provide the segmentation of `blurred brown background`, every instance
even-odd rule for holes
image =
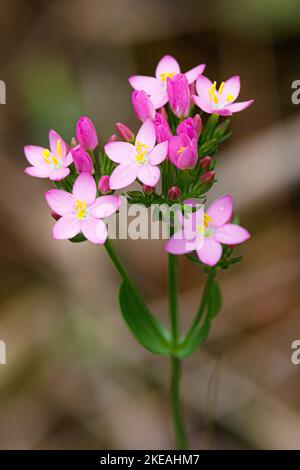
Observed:
[[[73,136],[76,119],[85,113],[97,123],[102,143],[109,137],[117,120],[138,128],[131,109],[128,75],[139,73],[153,75],[157,60],[166,53],[175,54],[184,71],[204,61],[207,65],[206,75],[219,81],[240,73],[242,82],[241,99],[255,98],[255,105],[232,118],[233,138],[219,149],[217,175],[220,182],[213,189],[211,199],[225,192],[232,192],[242,222],[253,234],[253,239],[239,250],[245,256],[242,264],[220,274],[225,304],[204,347],[185,362],[183,388],[186,419],[192,448],[300,448],[300,368],[291,363],[291,342],[300,338],[300,254],[299,250],[300,188],[300,108],[291,102],[292,81],[300,78],[300,6],[298,0],[221,0],[209,2],[194,0],[111,0],[78,0],[43,1],[0,0],[0,79],[7,83],[7,105],[0,105],[0,205],[1,215],[0,274],[0,337],[7,343],[7,365],[0,366],[0,448],[85,448],[133,449],[144,448],[171,448],[173,441],[168,405],[168,359],[154,356],[141,348],[129,334],[118,311],[117,294],[119,280],[101,247],[53,241],[51,237],[52,222],[43,194],[50,184],[24,175],[25,160],[22,149],[25,144],[47,145],[48,128],[54,128],[68,140]],[[117,247],[155,312],[166,320],[166,259],[161,242],[120,240]],[[187,326],[199,299],[203,278],[194,265],[181,258],[181,312],[183,326]]]

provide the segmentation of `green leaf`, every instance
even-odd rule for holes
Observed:
[[[73,243],[78,243],[86,241],[86,240],[85,236],[81,233],[78,234],[72,238],[68,240],[71,241]]]
[[[207,315],[203,324],[198,326],[193,332],[189,339],[186,343],[184,341],[179,348],[177,352],[176,356],[180,358],[184,358],[189,356],[198,349],[198,348],[206,339],[208,335],[210,329],[211,321]]]
[[[152,315],[147,307],[139,298],[133,290],[125,282],[120,286],[119,299],[121,312],[126,323],[134,336],[141,345],[150,351],[157,354],[167,355],[171,354],[172,350],[170,343],[170,332],[161,324],[159,320]]]
[[[208,306],[208,311],[207,315],[211,321],[219,312],[222,306],[222,300],[221,291],[219,285],[216,281],[213,281],[211,286],[210,295]]]
[[[217,282],[213,281],[211,286],[206,315],[204,322],[202,324],[197,326],[188,340],[188,341],[183,340],[182,344],[177,353],[177,357],[184,358],[190,356],[193,352],[197,350],[201,344],[203,344],[209,334],[211,323],[213,319],[219,312],[221,308],[222,304],[222,300],[220,288]]]

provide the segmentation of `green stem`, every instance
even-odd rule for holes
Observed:
[[[139,304],[145,308],[145,303],[139,292],[136,287],[134,282],[121,262],[113,246],[113,245],[109,239],[107,239],[104,245],[105,248],[113,264],[123,280],[131,290]]]
[[[188,448],[186,436],[183,424],[181,412],[180,394],[180,390],[179,383],[180,385],[181,367],[181,360],[173,356],[171,359],[172,372],[171,381],[171,397],[172,413],[174,425],[176,440],[176,445],[177,449],[183,450]]]
[[[206,306],[209,299],[211,286],[214,279],[216,275],[216,273],[214,270],[210,271],[207,277],[202,297],[200,303],[199,307],[196,314],[192,324],[184,340],[184,344],[188,343],[189,340],[193,334],[195,329],[198,325],[205,311]]]
[[[170,254],[168,256],[168,288],[169,308],[169,312],[171,327],[172,337],[174,349],[176,349],[178,341],[178,294],[177,296],[178,288],[178,256]]]
[[[176,442],[176,447],[179,449],[187,449],[187,441],[183,423],[180,396],[181,360],[175,357],[171,357],[171,400],[172,414],[174,426]],[[169,314],[171,327],[173,350],[176,351],[179,339],[178,304],[178,257],[174,255],[168,254],[168,287],[169,309]]]

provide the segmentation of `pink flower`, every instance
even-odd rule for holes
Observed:
[[[71,150],[71,152],[74,164],[78,174],[85,172],[92,173],[90,174],[94,173],[94,169],[93,162],[89,154],[79,145],[78,145]]]
[[[168,142],[162,142],[155,146],[156,139],[155,128],[152,121],[148,118],[142,125],[136,137],[134,145],[126,142],[114,142],[105,145],[105,152],[112,161],[119,164],[112,173],[110,179],[110,188],[114,190],[123,188],[131,184],[137,178],[144,184],[152,187],[156,185],[160,177],[160,171],[158,165],[166,158],[168,150]]]
[[[150,99],[146,93],[142,90],[140,91],[133,91],[132,94],[132,103],[134,110],[137,119],[143,122],[147,119],[149,119],[153,120],[155,116],[155,110],[153,105]]]
[[[104,194],[110,191],[110,184],[109,186],[110,176],[108,175],[103,175],[99,180],[98,184],[98,188],[101,193]]]
[[[156,112],[154,123],[155,127],[156,134],[156,138],[158,143],[169,141],[172,136],[172,133],[168,123],[165,118],[160,112]]]
[[[196,114],[195,118],[189,117],[185,119],[177,126],[177,130],[176,130],[178,135],[182,134],[186,134],[190,139],[194,139],[198,140],[199,133],[200,133],[199,129],[201,130],[202,126],[202,122],[200,116]],[[199,124],[199,119],[200,117],[201,126]]]
[[[181,194],[181,190],[177,186],[173,186],[169,188],[167,195],[169,199],[170,200],[174,201],[178,200]]]
[[[175,166],[181,170],[186,169],[192,169],[196,165],[198,157],[197,140],[195,139],[191,139],[185,134],[181,134],[176,136],[172,136],[169,143],[169,159]]]
[[[189,86],[186,76],[180,73],[174,76],[174,78],[167,78],[167,92],[170,106],[174,114],[179,118],[180,118],[189,114],[191,98]]]
[[[54,131],[50,129],[49,136],[49,142],[50,150],[42,147],[29,145],[24,147],[25,156],[32,166],[25,169],[25,173],[32,176],[42,178],[50,178],[51,180],[58,181],[64,179],[70,172],[68,167],[72,162],[72,157],[64,140]]]
[[[217,90],[216,82],[212,83],[207,77],[200,75],[196,82],[196,88],[198,96],[194,94],[192,98],[195,104],[201,108],[204,111],[210,114],[217,114],[227,116],[245,109],[253,103],[254,99],[247,101],[234,103],[238,96],[240,91],[240,76],[233,76],[226,81],[221,83],[220,87]]]
[[[159,62],[156,68],[155,77],[144,76],[136,75],[129,78],[130,85],[136,90],[144,90],[150,98],[156,110],[164,105],[168,102],[167,85],[167,79],[171,78],[180,73],[180,67],[175,58],[170,55],[165,55]],[[201,64],[185,73],[185,75],[189,84],[193,83],[197,78],[205,69],[205,64]]]
[[[107,229],[105,224],[101,219],[109,216],[113,214],[119,209],[121,199],[117,196],[103,196],[96,198],[97,189],[94,178],[88,173],[81,173],[77,178],[74,184],[72,194],[63,190],[55,189],[46,192],[45,196],[48,204],[52,210],[61,217],[55,224],[53,228],[53,238],[66,240],[72,238],[81,232],[90,241],[97,244],[103,244],[107,237]]]
[[[183,222],[183,228],[176,232],[170,240],[166,243],[165,248],[168,253],[177,254],[185,254],[196,250],[198,256],[201,262],[210,266],[216,265],[222,257],[222,244],[233,245],[239,244],[247,241],[250,237],[249,232],[244,228],[235,224],[230,223],[233,213],[233,203],[232,196],[228,194],[219,198],[208,208],[207,212],[203,214],[203,210],[198,210],[190,215],[191,220],[187,222],[185,218],[182,218]],[[187,224],[188,230],[184,229]]]
[[[133,142],[134,140],[134,134],[130,128],[124,124],[119,122],[117,122],[115,126],[116,126],[116,129],[121,138],[122,139],[127,142]]]
[[[97,147],[98,143],[98,138],[96,130],[94,124],[87,116],[83,116],[78,119],[76,127],[76,136],[78,141],[83,148],[93,151]]]

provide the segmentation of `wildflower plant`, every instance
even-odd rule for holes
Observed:
[[[27,174],[41,178],[49,178],[55,187],[46,192],[45,197],[55,221],[53,228],[53,238],[81,242],[88,240],[94,244],[103,245],[122,280],[119,295],[120,311],[129,329],[140,344],[153,353],[171,357],[171,405],[177,447],[181,449],[187,448],[187,439],[183,423],[180,399],[180,381],[182,360],[192,354],[203,344],[209,333],[213,320],[222,308],[221,291],[216,277],[219,271],[241,261],[241,257],[233,255],[237,246],[250,238],[249,232],[239,225],[238,217],[233,215],[233,199],[230,194],[222,195],[204,211],[207,193],[216,182],[216,153],[220,145],[232,135],[229,129],[231,115],[248,107],[254,100],[235,103],[240,91],[240,80],[238,76],[233,76],[218,86],[203,75],[205,65],[201,64],[182,74],[178,62],[171,55],[166,55],[158,63],[154,77],[136,76],[128,78],[133,90],[131,100],[136,117],[141,121],[136,134],[124,124],[116,123],[117,137],[114,133],[103,147],[99,145],[98,133],[89,117],[80,117],[76,126],[76,136],[69,145],[52,129],[49,134],[49,149],[31,145],[24,147],[25,156],[31,165],[24,170]],[[128,273],[109,238],[106,223],[108,219],[119,211],[121,201],[119,189],[130,204],[137,204],[149,207],[155,204],[162,204],[171,207],[176,203],[176,216],[169,220],[170,236],[165,245],[168,261],[168,293],[170,326],[166,327],[150,310],[133,279]],[[192,323],[186,333],[180,330],[178,302],[178,258],[181,254],[197,264],[206,276],[203,292]],[[135,189],[127,188],[133,184],[137,185]]]

